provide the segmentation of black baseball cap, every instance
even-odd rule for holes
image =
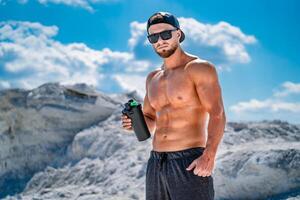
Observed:
[[[180,38],[180,42],[181,42],[185,39],[185,35],[183,31],[180,28],[180,26],[178,20],[175,16],[168,12],[156,12],[148,19],[147,26],[147,33],[149,34],[148,30],[150,26],[155,24],[162,23],[166,23],[171,25],[179,29],[181,32],[182,33]]]

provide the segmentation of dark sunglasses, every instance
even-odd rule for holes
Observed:
[[[167,30],[157,33],[152,34],[147,36],[148,39],[151,44],[156,43],[158,40],[160,36],[162,40],[167,40],[171,38],[172,38],[172,31],[175,31],[179,29],[177,28],[175,29]]]

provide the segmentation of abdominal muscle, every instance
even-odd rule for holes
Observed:
[[[165,107],[158,112],[156,116],[156,127],[152,143],[153,145],[153,150],[162,152],[163,151],[177,151],[186,149],[194,147],[205,147],[207,134],[206,133],[207,117],[208,117],[207,113],[200,109],[200,107],[193,107],[189,106],[187,107],[175,108],[169,107]]]

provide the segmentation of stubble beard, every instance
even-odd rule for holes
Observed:
[[[155,51],[159,56],[163,58],[167,58],[171,56],[173,53],[174,55],[174,53],[178,47],[178,44],[176,43],[171,47],[172,48],[167,50],[165,49],[164,49],[160,52],[159,53],[156,49]]]

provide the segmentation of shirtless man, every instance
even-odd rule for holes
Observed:
[[[146,93],[143,105],[143,112],[146,122],[151,134],[155,131],[152,142],[153,147],[147,164],[146,181],[146,200],[209,200],[214,198],[214,192],[212,172],[214,168],[215,159],[218,146],[222,138],[226,121],[221,92],[217,74],[215,67],[209,62],[187,53],[182,50],[180,43],[184,40],[185,36],[179,26],[179,23],[175,16],[166,12],[158,12],[150,17],[147,24],[148,39],[156,53],[164,60],[162,68],[153,71],[149,73],[146,79]],[[131,121],[128,117],[122,114],[122,123],[125,130],[132,130]]]

